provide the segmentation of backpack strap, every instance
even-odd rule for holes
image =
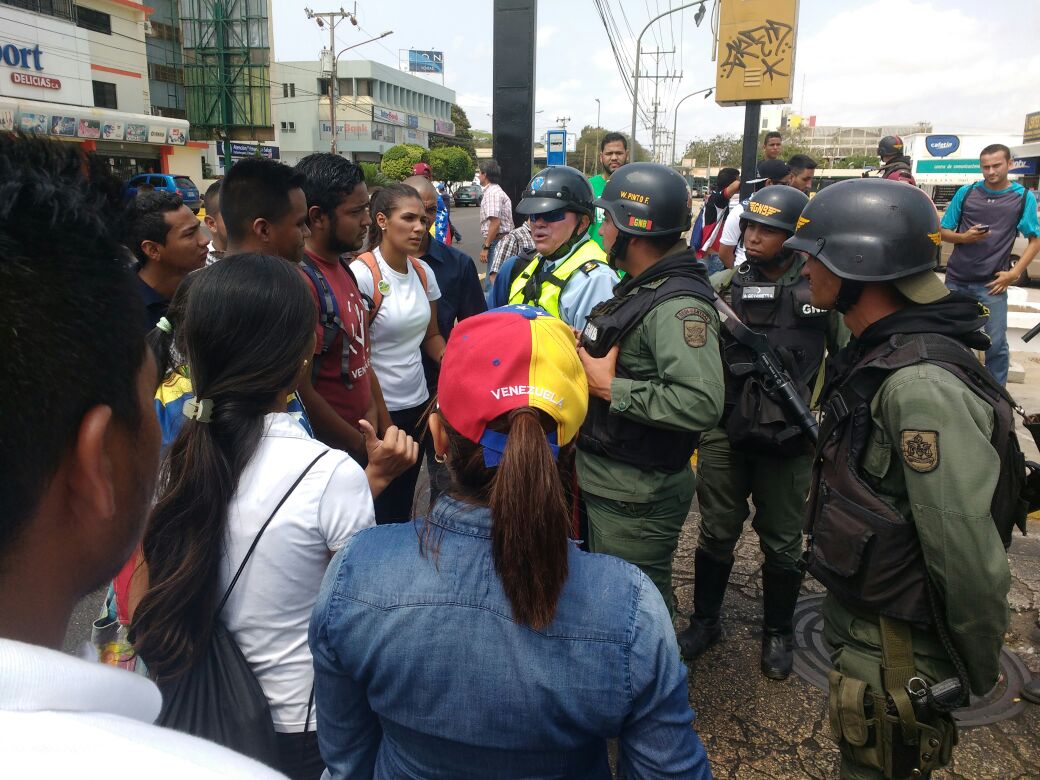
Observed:
[[[268,527],[281,507],[318,461],[330,451],[325,450],[311,461],[281,498],[254,538],[231,582],[223,596],[214,614],[214,620],[220,615],[233,589],[237,583],[249,559],[253,553],[261,537]]]
[[[333,344],[338,331],[343,328],[337,301],[326,278],[320,269],[305,255],[299,266],[314,287],[317,294],[319,309],[319,323],[322,329],[322,341],[320,351],[313,361],[311,372],[311,378],[312,384],[316,382],[320,371],[320,363]]]
[[[362,261],[371,274],[373,282],[373,292],[371,298],[366,297],[370,305],[367,317],[367,323],[370,327],[377,315],[385,294],[379,288],[383,277],[377,261],[373,252],[364,252],[355,259]],[[428,283],[426,271],[421,261],[415,258],[409,257],[409,261],[419,277],[424,290],[428,292]]]

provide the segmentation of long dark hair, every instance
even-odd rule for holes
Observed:
[[[555,617],[559,597],[568,576],[569,515],[563,472],[574,447],[561,448],[558,461],[554,460],[545,433],[556,430],[556,423],[543,412],[528,407],[515,410],[492,421],[490,429],[507,433],[507,442],[501,463],[495,468],[485,467],[482,447],[459,434],[441,417],[449,437],[447,465],[452,478],[451,492],[456,498],[490,506],[492,518],[492,558],[516,622],[538,629],[545,628]],[[432,539],[433,525],[427,522],[421,529],[421,545],[424,553],[437,543]]]
[[[229,257],[197,274],[179,330],[196,397],[213,401],[211,422],[187,421],[170,447],[161,469],[158,496],[142,544],[149,577],[149,589],[137,608],[132,623],[131,642],[159,679],[171,679],[187,670],[208,641],[218,599],[220,563],[223,555],[228,508],[243,470],[254,454],[262,436],[264,415],[293,384],[317,321],[314,302],[296,268],[282,259],[256,254],[242,254]]]
[[[370,212],[372,223],[368,230],[369,242],[368,241],[369,252],[381,244],[383,237],[383,232],[376,219],[376,215],[380,213],[389,216],[401,200],[408,198],[414,198],[422,204],[422,200],[417,190],[409,185],[397,182],[383,187],[371,194],[370,207]]]

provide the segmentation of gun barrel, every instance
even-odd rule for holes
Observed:
[[[1038,335],[1040,332],[1040,323],[1039,323],[1028,331],[1022,338],[1024,342],[1028,342]]]

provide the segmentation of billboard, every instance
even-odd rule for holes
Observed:
[[[409,50],[408,55],[409,72],[444,74],[444,63],[443,52],[434,51]]]
[[[795,58],[798,0],[722,0],[719,25],[715,98],[719,106],[743,105],[748,101],[759,101],[767,103],[787,103],[791,101]]]

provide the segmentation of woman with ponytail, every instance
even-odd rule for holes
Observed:
[[[567,456],[587,410],[588,388],[569,327],[532,306],[508,306],[466,319],[453,330],[443,359],[437,408],[428,421],[437,459],[446,463],[453,485],[426,517],[409,525],[387,525],[358,532],[332,561],[314,611],[310,634],[322,755],[332,778],[444,777],[459,778],[610,778],[606,740],[619,739],[619,763],[627,778],[711,778],[706,756],[692,725],[686,676],[661,594],[645,575],[620,559],[581,552],[569,538],[570,520],[559,465]]]
[[[132,616],[130,639],[161,688],[174,683],[204,656],[217,617],[242,651],[269,702],[283,770],[293,778],[319,778],[323,768],[314,739],[315,722],[309,704],[314,679],[306,640],[308,620],[330,557],[359,529],[374,523],[372,497],[365,473],[346,453],[328,449],[310,436],[287,411],[286,397],[295,389],[314,351],[316,313],[312,297],[297,269],[282,259],[254,254],[234,255],[197,273],[178,325],[177,345],[183,352],[195,395],[184,406],[185,421],[163,460],[157,498],[142,544],[149,586]],[[217,606],[255,539],[259,540],[218,617]],[[258,539],[258,532],[270,516],[272,522]]]

